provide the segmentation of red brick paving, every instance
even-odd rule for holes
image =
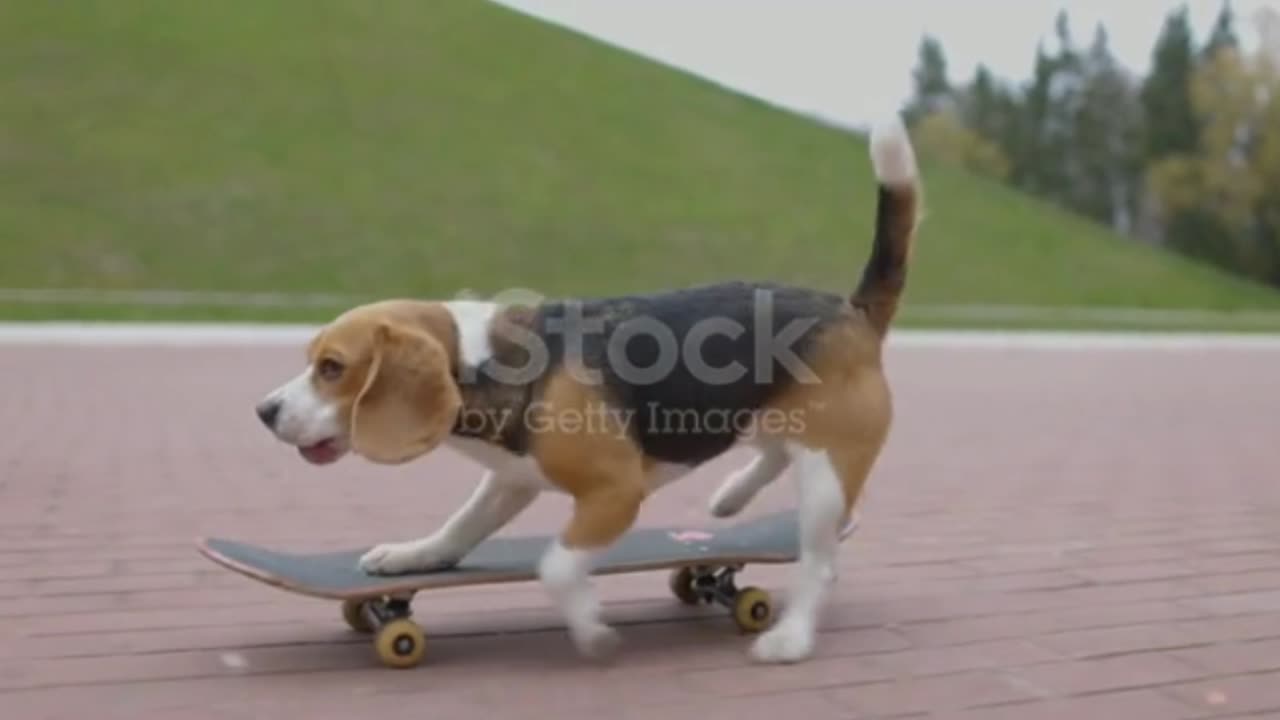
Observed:
[[[299,548],[333,547],[407,537],[430,530],[467,496],[478,471],[447,454],[397,469],[348,462],[322,469],[308,467],[258,429],[251,403],[294,367],[300,352],[265,348],[180,349],[0,347],[0,703],[7,718],[285,718],[290,702],[300,717],[739,718],[754,710],[772,717],[1010,719],[1280,717],[1280,396],[1275,391],[1276,353],[1142,351],[1064,352],[896,349],[889,356],[899,404],[898,426],[870,486],[861,528],[843,554],[840,582],[814,661],[791,667],[756,667],[746,660],[747,643],[719,612],[689,612],[669,599],[662,574],[605,578],[598,585],[627,643],[615,664],[596,668],[576,658],[540,589],[532,584],[445,591],[420,597],[416,606],[431,643],[427,663],[409,672],[382,669],[364,639],[346,632],[332,604],[281,593],[220,570],[194,553],[192,538],[214,533]],[[662,493],[644,512],[642,523],[702,522],[705,499],[730,460]],[[552,530],[564,517],[564,500],[548,496],[510,530]],[[793,489],[785,482],[767,490],[750,513],[789,504]],[[782,568],[749,569],[749,581],[781,590]]]

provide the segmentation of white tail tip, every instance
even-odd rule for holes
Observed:
[[[896,115],[873,126],[870,137],[870,152],[875,174],[880,183],[890,185],[901,185],[913,183],[917,176],[917,167],[915,155],[908,133],[900,117]]]

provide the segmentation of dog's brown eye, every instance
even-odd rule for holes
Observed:
[[[330,381],[336,380],[341,376],[344,369],[343,365],[337,361],[332,359],[327,358],[321,360],[317,366],[317,372],[322,379]]]

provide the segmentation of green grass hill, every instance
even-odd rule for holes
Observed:
[[[864,141],[496,5],[474,0],[301,0],[198,2],[191,0],[83,0],[0,3],[0,287],[329,294],[364,298],[398,295],[452,296],[465,288],[485,295],[516,286],[554,295],[638,291],[737,277],[782,279],[841,290],[853,287],[870,246],[874,194]],[[927,319],[931,307],[964,305],[1279,311],[1280,294],[1134,243],[1019,194],[947,168],[926,166],[928,212],[909,280],[907,318]],[[0,298],[0,319],[80,317],[313,319],[326,317],[339,307],[278,309],[25,304]]]

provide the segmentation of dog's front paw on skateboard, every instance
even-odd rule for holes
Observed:
[[[455,565],[459,559],[431,544],[410,542],[406,543],[390,543],[379,545],[365,553],[359,560],[359,568],[368,574],[390,575],[441,570]]]

